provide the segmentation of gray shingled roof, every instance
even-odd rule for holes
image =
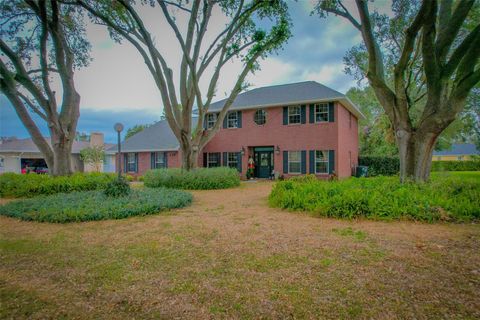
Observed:
[[[14,139],[5,141],[0,144],[0,153],[15,152],[35,153],[39,153],[39,150],[30,137],[25,139]],[[72,154],[79,154],[81,150],[90,146],[90,143],[86,141],[74,141],[72,147]],[[105,144],[105,149],[110,148],[113,144]],[[51,144],[50,139],[46,136],[47,143]]]
[[[458,155],[480,155],[480,150],[478,150],[474,144],[453,144],[450,149],[446,150],[439,151],[435,151],[434,150],[433,155],[437,156]]]
[[[121,152],[126,152],[158,151],[170,151],[179,149],[179,144],[168,123],[165,119],[154,124],[129,138],[121,143]],[[115,146],[109,149],[109,151],[115,151],[117,147]]]
[[[287,84],[258,88],[239,94],[230,108],[230,110],[239,110],[256,108],[261,107],[271,107],[292,104],[296,104],[330,100],[338,100],[344,103],[347,108],[353,108],[352,112],[361,118],[363,116],[356,106],[343,94],[314,81],[303,82]],[[226,98],[210,105],[209,112],[219,111],[223,108]]]

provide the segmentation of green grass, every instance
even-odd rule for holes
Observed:
[[[442,220],[462,222],[475,221],[480,219],[480,172],[438,172],[433,174],[430,183],[418,184],[410,183],[400,184],[397,177],[351,178],[347,180],[332,182],[321,181],[309,176],[276,183],[270,195],[269,200],[271,206],[292,210],[307,211],[320,216],[343,218],[355,218],[362,217],[382,220],[407,219],[432,222]]]
[[[240,185],[240,177],[237,169],[224,167],[219,167],[217,168],[198,168],[190,171],[186,171],[177,168],[165,169],[160,169],[150,170],[146,172],[143,178],[146,187],[162,187],[191,190],[198,190],[221,189],[236,187]]]
[[[39,195],[46,195],[60,193],[67,193],[77,191],[85,191],[96,190],[105,188],[107,184],[115,179],[115,174],[99,173],[76,173],[70,176],[61,176],[55,177],[44,174],[27,174],[5,173],[0,176],[0,197],[33,197]]]
[[[12,201],[0,207],[0,215],[18,218],[24,220],[61,223],[94,220],[117,219],[140,215],[154,214],[164,210],[183,207],[189,205],[192,200],[192,196],[188,193],[181,191],[162,188],[156,189],[143,188],[132,190],[128,196],[122,197],[108,197],[101,191],[86,191],[35,197],[35,198]]]

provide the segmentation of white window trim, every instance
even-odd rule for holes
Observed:
[[[263,109],[257,109],[254,114],[254,123],[257,125],[262,126],[266,124],[267,120],[267,111]],[[264,116],[264,123],[262,124],[258,124],[256,120],[257,120],[257,117],[256,116],[258,112],[263,112]]]
[[[297,105],[293,106],[288,106],[288,124],[297,125],[297,124],[301,124],[302,121],[301,116],[301,107],[300,105]],[[297,114],[299,118],[299,122],[291,122],[290,120],[291,116],[297,116]],[[298,115],[297,113],[293,114],[290,113],[290,110],[294,108],[298,108]]]
[[[207,130],[210,129],[212,129],[215,125],[218,118],[218,114],[216,113],[210,113],[206,115],[207,117],[206,124]],[[213,120],[211,119],[212,117],[213,119]]]
[[[165,168],[165,152],[155,152],[155,168]],[[160,157],[158,156],[161,155]],[[160,160],[162,161],[159,161]]]
[[[318,103],[314,105],[314,122],[317,123],[324,123],[329,122],[330,114],[329,106],[328,103]],[[326,113],[327,115],[327,120],[317,120],[317,114],[322,114]],[[317,111],[317,106],[320,110],[320,106],[326,106],[327,110],[325,113],[325,111],[319,112],[321,111]]]
[[[329,172],[329,151],[327,150],[315,150],[315,174],[328,174]],[[317,163],[326,163],[326,172],[318,172],[317,169]],[[326,160],[321,160],[318,158],[317,157],[317,151],[322,151],[326,152],[327,155]]]
[[[238,165],[238,161],[237,154],[236,152],[227,152],[227,168],[228,166],[229,168],[231,163],[235,163],[235,167],[236,169]],[[232,155],[233,154],[235,158],[235,161],[230,161],[230,155]]]
[[[239,118],[238,116],[238,112],[234,111],[233,112],[229,112],[227,115],[227,128],[230,129],[238,128],[238,122]],[[235,121],[235,125],[233,126],[230,125],[230,121]],[[235,115],[235,120],[231,119],[230,118],[231,115]]]
[[[291,174],[301,174],[302,169],[301,166],[302,166],[301,151],[288,151],[288,173]],[[291,163],[298,163],[299,165],[299,171],[291,171],[290,166]],[[290,158],[291,153],[295,153],[294,152],[299,154],[299,160],[297,161],[291,161]]]
[[[217,164],[213,167],[217,167],[221,166],[221,153],[213,152],[209,153],[207,153],[207,166],[208,168],[212,167],[211,164]],[[217,157],[216,161],[212,161],[209,157],[213,155],[216,155]]]
[[[135,172],[136,162],[136,160],[135,153],[127,153],[127,172]],[[130,170],[130,165],[133,165],[134,167],[134,169],[132,170]],[[131,156],[133,157],[130,157]],[[131,158],[133,159],[130,159]]]

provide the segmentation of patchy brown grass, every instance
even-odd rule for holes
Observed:
[[[346,221],[314,218],[307,215],[282,211],[266,207],[271,183],[244,183],[237,189],[193,192],[195,198],[193,206],[164,215],[139,217],[129,219],[61,225],[26,222],[0,217],[0,318],[32,319],[59,318],[191,318],[195,319],[214,318],[414,318],[480,318],[480,225],[437,224],[433,225],[407,222]]]

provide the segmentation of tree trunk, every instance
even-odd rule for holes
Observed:
[[[58,130],[50,129],[51,137],[51,141],[53,153],[53,166],[49,169],[50,175],[56,176],[69,175],[73,173],[72,166],[71,155],[72,149],[73,139],[69,138],[66,134]]]
[[[191,144],[187,143],[188,144],[183,143],[181,144],[182,158],[182,169],[189,171],[198,167],[198,146],[192,146]]]

